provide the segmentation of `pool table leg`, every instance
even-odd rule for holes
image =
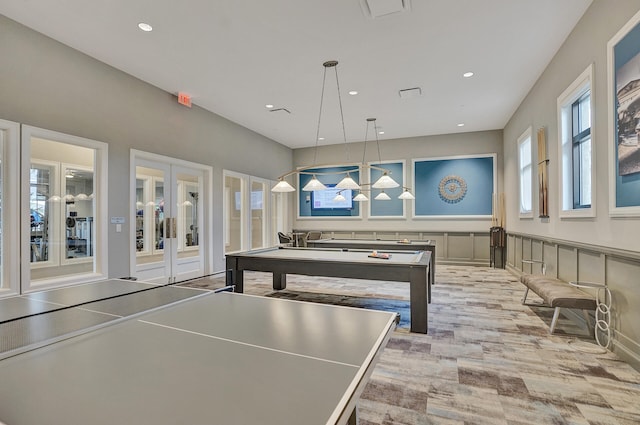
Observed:
[[[276,290],[282,290],[286,289],[286,273],[274,272],[273,273],[273,289]]]
[[[428,303],[431,303],[432,293],[432,286],[434,282],[433,279],[431,272],[432,268],[430,263],[427,272],[427,277],[428,297]]]
[[[429,280],[428,275],[423,268],[412,268],[410,274],[410,303],[411,323],[410,328],[411,332],[420,333],[427,333],[428,325],[428,314]]]
[[[226,286],[234,285],[234,292],[239,293],[243,293],[244,281],[244,275],[243,270],[239,270],[229,269],[226,275]]]

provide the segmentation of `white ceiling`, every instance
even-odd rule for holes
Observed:
[[[339,60],[338,72],[347,141],[361,141],[365,139],[366,118],[374,117],[385,132],[379,140],[437,134],[502,129],[573,28],[592,0],[410,0],[409,10],[373,19],[365,15],[364,0],[55,0],[0,0],[0,13],[170,93],[186,92],[192,96],[193,103],[294,149],[315,144],[325,60]],[[325,144],[343,142],[334,70],[329,67],[320,132]],[[420,86],[422,96],[401,100],[398,90]],[[141,32],[136,24],[147,21],[155,29],[149,33]],[[267,103],[291,112],[268,112]],[[386,1],[398,2],[403,0],[371,0],[384,10]],[[461,77],[467,70],[476,73],[472,78]],[[358,96],[347,95],[348,90],[358,90]]]

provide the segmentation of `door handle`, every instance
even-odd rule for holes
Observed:
[[[165,220],[165,226],[166,232],[165,238],[176,238],[177,236],[177,222],[176,218],[170,217],[166,217]]]

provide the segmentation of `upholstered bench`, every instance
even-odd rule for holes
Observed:
[[[526,287],[522,303],[525,304],[529,289],[541,297],[546,305],[555,309],[549,333],[553,333],[560,312],[560,308],[566,308],[581,309],[585,318],[588,327],[591,328],[588,310],[596,310],[596,302],[595,297],[590,294],[575,287],[564,281],[543,275],[535,275],[527,274],[521,276],[520,280]]]

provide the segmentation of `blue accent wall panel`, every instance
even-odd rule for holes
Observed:
[[[625,35],[614,47],[614,76],[615,80],[614,85],[616,92],[628,84],[634,79],[640,79],[640,74],[634,64],[639,64],[640,46],[640,24],[638,24]],[[615,207],[627,207],[640,206],[640,173],[633,171],[621,173],[620,143],[623,138],[628,137],[637,140],[637,135],[623,134],[621,138],[619,132],[621,124],[614,126],[616,146],[615,200]],[[640,161],[640,147],[635,149],[635,154],[628,155],[625,159],[623,169],[631,167],[636,170]],[[618,117],[617,105],[618,101],[616,95],[616,103],[614,117]],[[628,74],[629,65],[633,65],[633,75]],[[639,121],[632,123],[631,129],[632,133]],[[620,70],[625,67],[625,71]]]
[[[384,217],[397,216],[402,217],[404,212],[403,209],[403,200],[397,198],[403,192],[402,188],[403,184],[403,163],[385,163],[378,166],[387,170],[390,172],[391,177],[401,185],[397,188],[385,189],[385,191],[391,198],[391,200],[383,201],[373,199],[382,191],[378,189],[372,189],[369,197],[370,207],[370,214],[373,218],[377,216]],[[372,184],[384,174],[381,170],[370,169],[370,180]],[[371,164],[377,166],[376,164]]]
[[[311,202],[312,192],[303,191],[302,188],[312,179],[313,175],[303,174],[299,174],[299,182],[298,186],[299,200],[299,213],[300,217],[344,217],[359,216],[360,212],[359,202],[353,202],[353,208],[349,210],[345,209],[325,210],[312,209]],[[344,178],[347,170],[351,170],[355,168],[354,166],[341,167],[321,168],[305,170],[305,172],[329,173],[338,172],[344,172],[340,174],[317,175],[316,177],[325,185],[334,185]],[[357,171],[350,171],[350,175],[355,181],[359,183],[361,174]]]
[[[415,187],[415,216],[437,216],[492,215],[492,195],[494,191],[494,157],[477,157],[469,158],[416,161],[414,165]]]

